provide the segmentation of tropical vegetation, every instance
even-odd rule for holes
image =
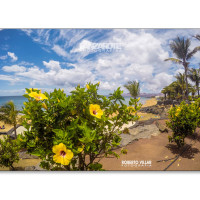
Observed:
[[[50,93],[43,93],[36,89],[26,89],[27,94],[23,95],[28,99],[22,111],[23,115],[23,126],[28,130],[24,132],[24,135],[19,135],[18,137],[21,147],[27,149],[28,153],[38,156],[42,160],[40,164],[41,167],[48,170],[102,170],[103,166],[99,162],[104,156],[114,156],[118,158],[120,155],[113,151],[113,149],[119,146],[121,138],[120,135],[122,132],[122,125],[132,122],[139,119],[137,112],[142,105],[137,103],[140,100],[131,98],[128,106],[124,104],[124,98],[122,95],[123,91],[119,88],[107,97],[98,94],[99,83],[95,84],[89,83],[85,87],[81,88],[79,84],[71,93],[68,97],[63,90],[57,89]],[[123,150],[122,152],[127,152]]]
[[[129,92],[132,97],[134,97],[135,100],[139,95],[140,93],[140,85],[138,81],[129,81],[128,83],[123,86],[129,91]]]
[[[167,59],[164,60],[167,61],[171,61],[174,63],[183,65],[185,72],[184,76],[185,76],[186,91],[185,96],[187,100],[188,98],[189,91],[188,78],[188,74],[189,66],[190,62],[189,61],[194,55],[196,53],[200,50],[200,47],[196,47],[192,50],[190,50],[191,44],[191,40],[187,38],[177,36],[177,38],[176,38],[170,43],[170,47],[173,53],[176,57],[171,57]]]
[[[179,106],[172,107],[169,112],[169,121],[167,121],[167,125],[173,132],[172,136],[169,136],[169,142],[174,142],[179,146],[177,147],[182,147],[185,143],[185,139],[186,137],[194,134],[196,129],[199,124],[200,110],[200,99],[197,99],[194,103],[188,104],[186,104],[183,100]]]
[[[3,121],[4,121],[4,123],[13,125],[14,128],[15,138],[17,138],[17,133],[16,131],[18,120],[19,122],[18,117],[19,112],[16,108],[15,103],[14,105],[13,101],[10,101],[8,102],[4,105],[0,107],[0,120]]]

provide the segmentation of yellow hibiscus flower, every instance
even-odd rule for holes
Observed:
[[[135,109],[131,106],[130,106],[126,108],[130,111],[128,112],[135,113]]]
[[[89,91],[90,87],[87,83],[86,87]]]
[[[181,108],[179,106],[176,111],[175,116],[178,116],[181,110]]]
[[[52,151],[56,154],[53,157],[54,162],[59,163],[61,163],[63,165],[69,165],[70,162],[73,157],[74,156],[72,151],[66,148],[66,146],[62,143],[61,143],[58,145],[53,146],[53,147]]]
[[[90,104],[89,109],[91,115],[95,117],[100,119],[103,114],[103,112],[100,107],[99,105],[95,104]]]
[[[35,98],[35,100],[39,101],[40,100],[48,99],[44,94],[40,93],[39,94],[36,92],[33,92],[29,93],[29,96]]]

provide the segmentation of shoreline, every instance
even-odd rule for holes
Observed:
[[[147,107],[152,106],[157,104],[157,99],[155,98],[151,98],[147,100],[146,100],[144,104],[143,103],[142,107]]]
[[[138,120],[140,121],[143,120],[141,121],[146,120],[152,118],[156,118],[158,117],[153,114],[147,113],[138,112],[138,115],[141,116],[141,119]],[[156,105],[157,103],[157,102],[156,98],[151,98],[147,100],[146,100],[144,104],[143,103],[142,107],[146,107]],[[8,132],[9,130],[13,128],[13,126],[8,124],[6,124],[2,121],[0,121],[0,126],[3,127],[1,126],[5,125],[5,129],[0,129],[0,135],[1,133],[2,132]],[[129,127],[134,125],[135,124],[131,122],[128,124],[124,124],[123,128],[129,128]]]

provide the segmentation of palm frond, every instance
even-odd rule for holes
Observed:
[[[200,46],[197,47],[195,47],[190,53],[189,52],[186,58],[186,60],[187,60],[191,59],[193,55],[199,51],[200,51]]]
[[[194,35],[193,37],[197,39],[198,40],[200,40],[200,35]]]
[[[176,58],[169,58],[164,60],[165,61],[173,61],[171,62],[181,64],[184,63],[180,60]]]
[[[185,60],[187,55],[189,51],[189,46],[190,48],[191,43],[190,39],[185,39],[183,36],[182,38],[177,36],[177,38],[176,38],[170,43],[170,47],[171,49],[178,59]]]

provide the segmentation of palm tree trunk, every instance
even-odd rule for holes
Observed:
[[[199,82],[196,82],[196,86],[198,94],[198,98],[199,96]]]
[[[17,137],[16,124],[15,126],[14,124],[14,128],[15,138],[17,138]]]
[[[188,67],[187,63],[184,63],[185,73],[186,89],[186,93],[185,97],[186,95],[186,100],[188,100],[188,92],[189,94],[188,89],[188,82],[187,77]]]

